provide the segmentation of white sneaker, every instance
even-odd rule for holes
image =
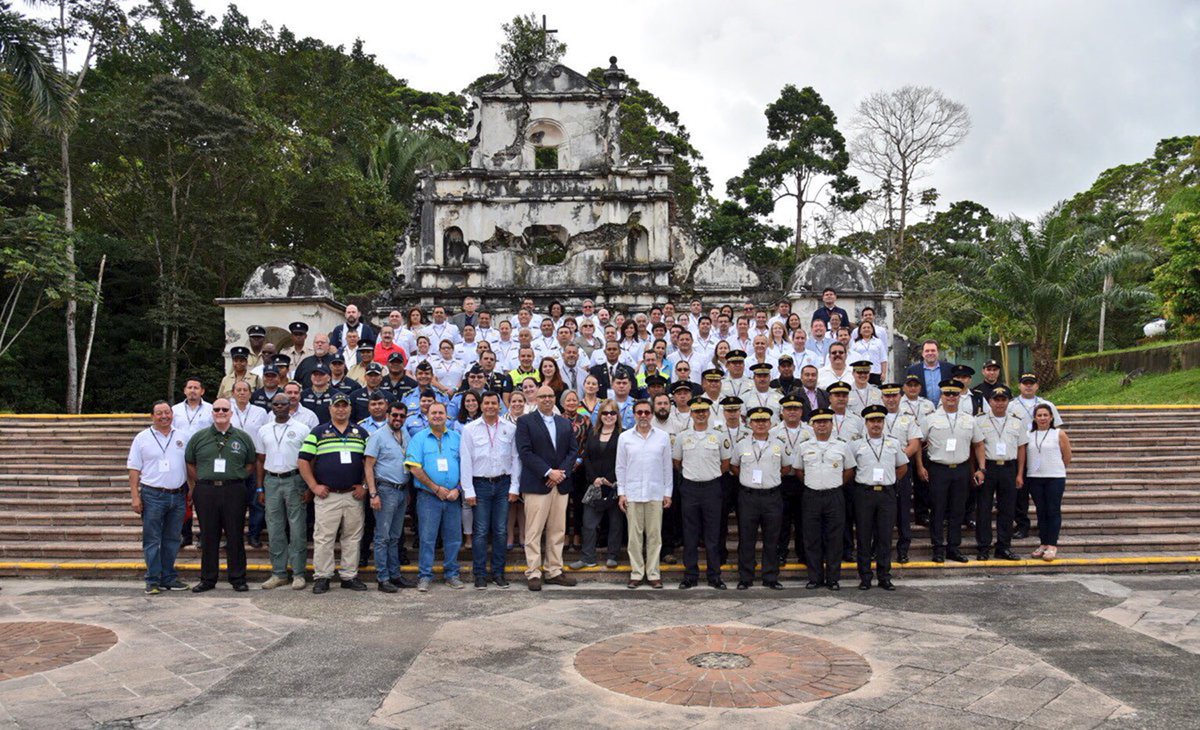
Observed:
[[[306,587],[307,583],[305,576],[295,576],[292,581],[292,590],[302,590]]]
[[[273,575],[260,586],[264,590],[271,590],[280,586],[288,584],[288,580],[285,578]]]
[[[432,581],[428,578],[420,578],[418,582],[417,588],[418,592],[428,592]]]

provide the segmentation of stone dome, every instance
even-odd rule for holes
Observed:
[[[314,267],[288,260],[276,260],[259,266],[246,280],[242,293],[242,297],[257,299],[284,298],[317,297],[334,298],[332,287],[323,273]]]
[[[825,287],[833,287],[839,294],[857,292],[863,293],[875,291],[872,280],[865,266],[850,257],[834,254],[818,254],[808,258],[796,266],[788,282],[787,291],[795,293],[799,292],[819,294]]]

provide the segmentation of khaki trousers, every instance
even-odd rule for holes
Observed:
[[[324,499],[314,498],[315,508],[314,537],[314,578],[332,579],[335,573],[334,544],[340,526],[342,530],[340,545],[341,549],[341,568],[338,574],[343,581],[357,577],[361,537],[364,524],[364,510],[362,502],[355,499],[352,492],[336,493],[332,492]]]
[[[628,534],[628,549],[631,567],[630,581],[639,581],[644,578],[650,580],[660,580],[660,556],[662,545],[662,530],[663,504],[661,500],[645,502],[627,502]]]
[[[527,567],[525,574],[527,578],[542,577],[543,559],[546,578],[553,578],[563,572],[563,550],[569,494],[560,494],[555,488],[548,495],[524,494],[525,526],[524,545]],[[543,556],[542,544],[544,538],[547,546]]]

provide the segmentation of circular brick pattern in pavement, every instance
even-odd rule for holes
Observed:
[[[864,685],[871,676],[870,666],[861,655],[823,640],[793,633],[749,627],[711,626],[678,626],[648,632],[620,635],[585,647],[575,654],[575,668],[587,679],[607,689],[633,697],[679,705],[739,708],[760,708],[820,700],[850,692]]]
[[[118,640],[116,634],[108,629],[94,625],[68,622],[38,621],[34,622],[0,622],[0,681],[31,675],[71,664],[98,654],[114,646]]]

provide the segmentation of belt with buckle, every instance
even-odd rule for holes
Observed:
[[[933,464],[939,466],[949,469],[954,469],[966,463],[967,462],[962,462],[951,464],[946,464],[934,461]]]
[[[404,484],[398,483],[387,480],[379,479],[377,477],[376,481],[377,485],[390,487],[397,489],[403,489],[407,486]]]
[[[862,487],[863,489],[875,492],[883,492],[893,485],[873,485],[861,483],[858,483],[858,486]]]
[[[277,473],[269,471],[265,471],[266,474],[277,478],[287,478],[298,474],[298,468],[290,471],[281,473]]]
[[[741,488],[743,492],[755,494],[767,494],[775,492],[781,488],[777,486],[770,488],[754,488],[741,485]]]
[[[242,480],[225,479],[223,480],[198,480],[198,483],[202,484],[206,484],[214,486],[239,485],[244,486],[245,482]]]
[[[173,489],[163,488],[145,484],[143,483],[139,483],[140,488],[167,494],[176,494],[181,492],[182,487]]]
[[[998,467],[1003,467],[1009,464],[1012,460],[987,460],[987,463],[994,465]]]

